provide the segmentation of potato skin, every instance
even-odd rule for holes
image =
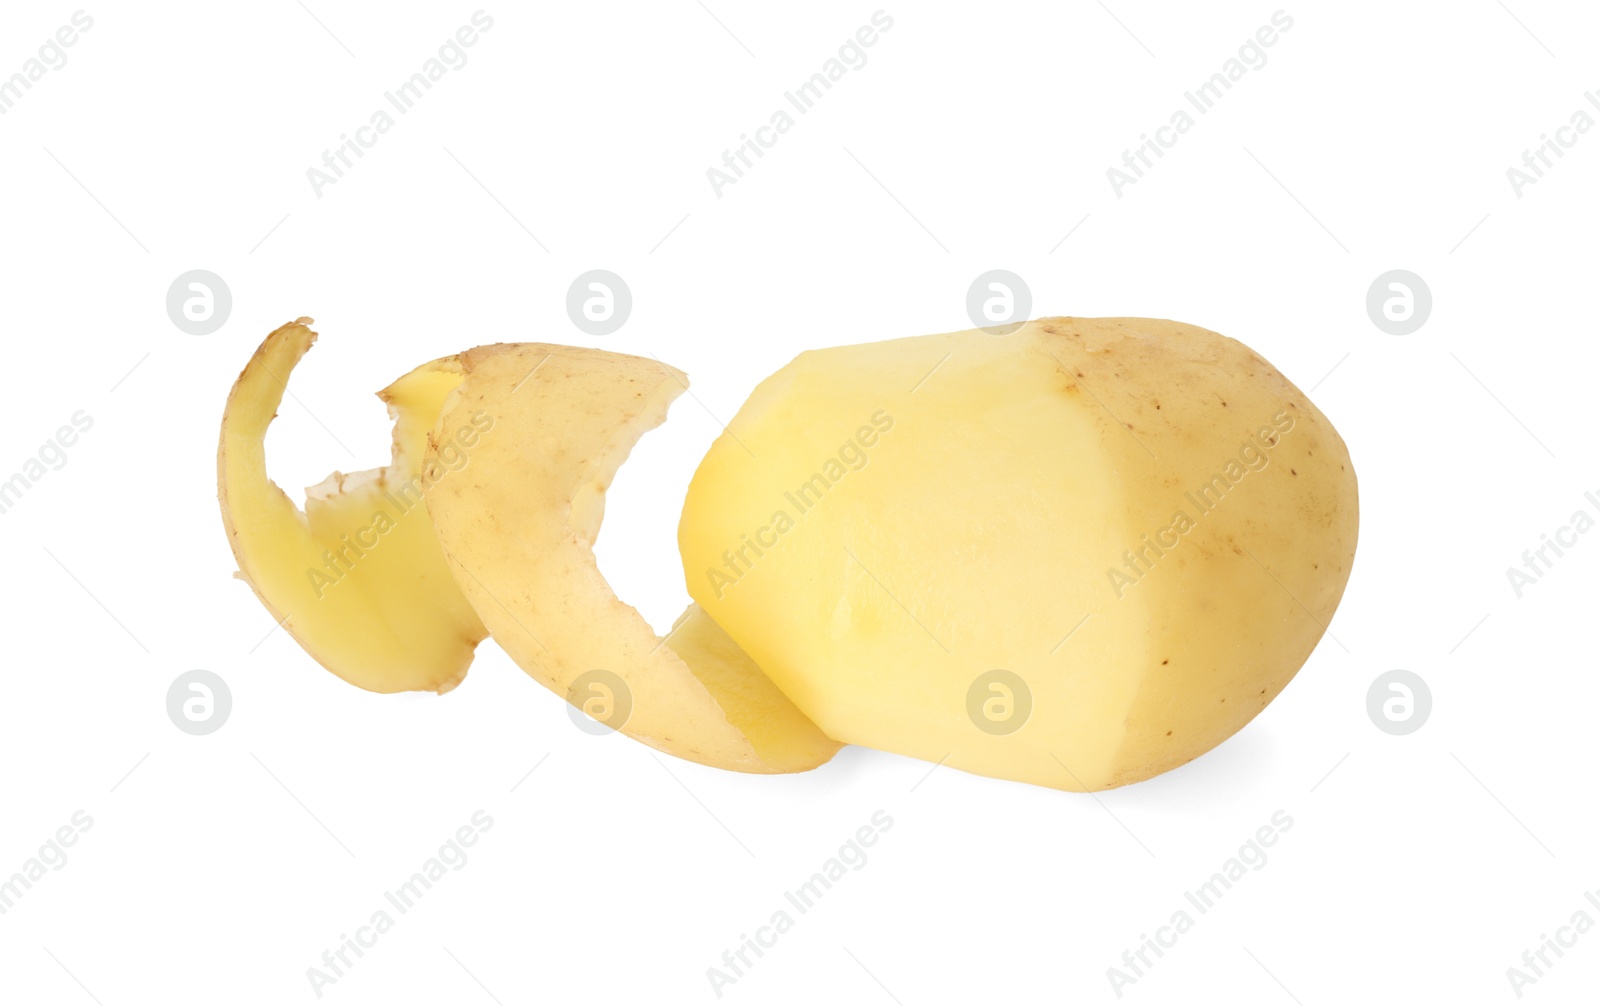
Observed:
[[[609,727],[665,753],[714,767],[756,773],[803,772],[826,762],[839,748],[790,704],[746,655],[691,606],[668,639],[658,637],[644,617],[617,597],[598,568],[593,549],[603,520],[605,492],[640,437],[665,419],[670,403],[688,388],[687,375],[659,361],[595,349],[535,343],[481,345],[460,355],[464,379],[446,402],[429,439],[428,464],[448,469],[442,454],[456,430],[485,429],[451,478],[442,478],[426,497],[427,509],[455,581],[499,644],[528,675],[581,708],[576,682],[596,670],[610,676],[607,704],[625,695],[627,711]]]

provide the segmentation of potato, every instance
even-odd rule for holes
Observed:
[[[462,378],[454,357],[423,364],[379,393],[395,421],[393,460],[384,468],[347,475],[337,472],[309,491],[305,513],[267,476],[264,437],[286,390],[286,380],[317,338],[305,317],[271,333],[254,354],[230,393],[223,417],[218,458],[219,499],[224,525],[243,580],[250,584],[273,617],[319,662],[349,683],[377,692],[416,690],[447,691],[462,680],[477,644],[488,633],[450,576],[421,499],[431,481],[420,471],[427,437],[446,395]]]
[[[691,482],[679,528],[689,593],[805,714],[833,739],[894,751],[982,774],[1071,790],[1100,790],[1141,780],[1186,763],[1238,731],[1289,683],[1325,631],[1349,576],[1357,535],[1357,483],[1345,445],[1320,411],[1269,363],[1238,342],[1190,325],[1158,320],[1048,318],[1001,337],[979,330],[806,352],[761,384],[710,449]]]
[[[678,536],[693,604],[664,639],[612,593],[593,560],[608,485],[634,445],[687,386],[683,374],[659,362],[593,350],[534,344],[487,346],[420,366],[381,393],[396,421],[392,464],[314,486],[303,514],[267,476],[263,442],[291,372],[316,339],[305,318],[269,335],[228,398],[219,453],[219,501],[241,576],[308,652],[347,681],[377,691],[453,688],[488,631],[530,675],[613,727],[661,750],[713,766],[756,772],[800,771],[826,762],[843,742],[862,743],[993,776],[1081,791],[1144,780],[1196,757],[1240,729],[1286,686],[1320,639],[1347,582],[1358,530],[1355,476],[1343,443],[1317,408],[1257,354],[1215,333],[1164,320],[1055,318],[1029,323],[1010,336],[973,331],[806,353],[763,383],[708,452],[689,489]]]
[[[595,718],[662,751],[708,765],[750,772],[797,772],[826,762],[841,745],[822,735],[720,629],[693,606],[663,641],[637,611],[618,600],[598,569],[593,550],[603,515],[605,491],[638,438],[663,420],[670,402],[688,387],[683,373],[656,361],[595,350],[536,344],[502,344],[470,350],[459,357],[464,379],[445,404],[428,449],[428,461],[446,465],[450,431],[485,427],[489,432],[458,445],[457,470],[427,495],[427,507],[458,584],[502,648],[533,678],[581,705],[589,705],[585,680],[596,674]]]

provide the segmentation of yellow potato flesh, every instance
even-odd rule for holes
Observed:
[[[1348,578],[1356,537],[1356,483],[1343,442],[1303,394],[1248,348],[1214,333],[1165,320],[1059,318],[1032,322],[1008,337],[975,331],[805,353],[760,386],[707,454],[690,487],[679,532],[687,582],[694,598],[828,736],[990,775],[1072,790],[1099,790],[1144,779],[1195,758],[1238,730],[1289,682],[1321,636]],[[978,676],[999,668],[1021,677],[1033,705],[1026,721],[1009,733],[982,729],[969,708]]]
[[[640,436],[664,420],[669,403],[687,387],[683,374],[656,361],[593,350],[538,344],[501,344],[468,351],[460,356],[464,379],[446,403],[427,455],[433,462],[450,431],[482,424],[488,432],[461,447],[468,458],[459,470],[428,493],[427,506],[458,583],[503,649],[531,676],[564,697],[580,675],[596,669],[620,676],[631,697],[631,713],[619,730],[662,751],[708,765],[750,772],[797,772],[826,762],[839,747],[806,719],[716,625],[691,608],[664,644],[638,612],[619,601],[597,568],[593,551],[610,482]]]
[[[427,437],[446,395],[461,381],[459,367],[451,357],[419,367],[380,393],[396,421],[393,460],[386,468],[346,475],[337,473],[310,491],[304,513],[267,475],[264,435],[281,402],[291,372],[317,338],[304,322],[295,322],[271,333],[246,366],[227,401],[219,450],[219,501],[240,574],[278,621],[320,663],[346,681],[371,691],[449,690],[463,678],[477,643],[488,633],[454,583],[421,500],[430,487],[420,471]]]

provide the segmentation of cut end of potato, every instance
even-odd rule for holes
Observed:
[[[263,442],[282,400],[292,371],[317,340],[307,317],[271,332],[250,360],[227,399],[219,448],[219,504],[241,579],[250,584],[273,618],[325,667],[351,684],[377,692],[416,690],[445,692],[459,684],[486,630],[454,584],[427,517],[423,497],[437,480],[422,468],[427,434],[446,396],[460,380],[459,364],[451,357],[419,367],[380,393],[396,422],[392,463],[384,468],[349,474],[336,473],[309,491],[304,512],[268,476]]]
[[[590,349],[538,344],[498,344],[462,353],[463,380],[447,402],[430,440],[427,463],[444,464],[455,454],[466,478],[447,480],[428,496],[428,509],[457,581],[503,649],[530,675],[605,724],[662,751],[715,767],[751,772],[792,772],[827,762],[840,745],[824,736],[705,614],[692,607],[666,639],[659,638],[637,611],[619,600],[599,571],[593,550],[612,478],[641,436],[664,420],[668,406],[688,385],[682,373],[657,361]],[[476,431],[464,440],[457,431]]]

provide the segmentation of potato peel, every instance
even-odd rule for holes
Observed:
[[[286,391],[286,381],[318,337],[305,317],[272,332],[256,351],[229,395],[223,418],[218,457],[219,505],[239,572],[277,622],[323,666],[351,684],[376,692],[419,690],[446,692],[462,681],[477,643],[488,633],[450,576],[420,497],[427,489],[421,470],[427,435],[447,392],[461,379],[455,358],[437,360],[413,370],[380,393],[395,421],[393,456],[387,467],[352,474],[336,473],[309,491],[304,512],[267,475],[264,438]]]
[[[538,344],[498,344],[470,350],[460,356],[464,379],[445,404],[428,451],[429,462],[438,459],[447,431],[470,424],[479,414],[493,416],[493,433],[474,446],[460,477],[446,480],[427,496],[428,510],[457,581],[501,647],[531,676],[563,696],[588,672],[606,672],[624,685],[631,712],[611,726],[659,750],[707,765],[748,772],[788,772],[808,769],[827,761],[840,746],[821,733],[705,614],[692,607],[664,640],[638,612],[618,599],[598,569],[593,549],[603,515],[605,491],[640,436],[664,420],[670,402],[688,387],[683,373],[656,361],[590,349]]]

